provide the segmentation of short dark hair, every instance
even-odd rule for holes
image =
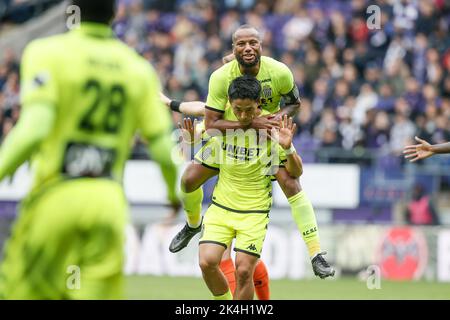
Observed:
[[[78,6],[81,12],[81,21],[86,22],[93,22],[106,24],[110,24],[114,17],[116,12],[116,0],[72,0],[72,4]]]
[[[244,75],[234,79],[229,86],[228,91],[228,97],[230,101],[238,99],[248,99],[256,101],[259,101],[261,93],[261,85],[259,81],[255,77],[248,75]]]

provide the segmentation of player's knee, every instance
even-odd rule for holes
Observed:
[[[201,269],[203,272],[207,272],[219,268],[220,259],[217,259],[211,256],[200,256],[199,261],[199,265]]]
[[[186,193],[189,193],[195,191],[198,187],[195,183],[195,177],[187,171],[187,172],[184,173],[181,179],[181,190]]]
[[[246,264],[244,265],[240,265],[236,267],[236,273],[237,281],[241,282],[239,283],[244,283],[252,280],[253,278],[253,270],[252,266]]]

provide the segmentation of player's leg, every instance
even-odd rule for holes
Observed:
[[[234,294],[236,287],[235,267],[234,262],[231,257],[231,246],[229,246],[225,251],[222,257],[222,259],[220,263],[220,268],[227,280],[230,289],[232,294],[234,295]]]
[[[206,167],[207,166],[194,162],[192,162],[186,169],[181,179],[181,185],[182,199],[186,216],[187,223],[183,228],[172,240],[169,247],[169,250],[174,253],[179,251],[186,247],[193,236],[201,231],[201,224],[202,218],[201,214],[203,195],[203,191],[201,187],[207,180],[218,174],[218,170]]]
[[[325,260],[321,251],[318,227],[313,207],[305,192],[302,190],[299,179],[293,178],[289,175],[285,168],[280,168],[275,175],[276,178],[280,186],[287,198],[291,208],[291,212],[294,219],[306,245],[310,256],[315,274],[320,277],[323,278],[334,275],[334,270]]]
[[[270,296],[269,277],[267,268],[263,260],[259,259],[256,265],[253,277],[253,281],[255,290],[255,292],[259,300],[269,300]]]
[[[202,236],[199,241],[199,262],[205,282],[216,300],[231,300],[233,297],[225,276],[219,266],[225,250],[229,247],[234,236],[234,230],[228,224],[227,219],[228,215],[226,210],[214,206],[210,206],[204,217]]]
[[[259,300],[269,300],[270,298],[269,278],[267,268],[263,261],[259,259],[256,265],[253,280],[255,292]],[[223,272],[226,278],[231,291],[234,296],[236,286],[236,271],[234,262],[231,256],[231,245],[224,252],[220,266],[221,271]]]
[[[214,299],[227,298],[229,299],[232,295],[230,290],[226,279],[219,266],[225,247],[218,244],[205,242],[200,244],[199,249],[199,264],[202,271],[202,275],[205,282],[214,297]]]
[[[236,251],[236,289],[234,297],[236,299],[253,299],[255,290],[254,285],[254,275],[255,269],[260,257],[267,230],[269,219],[268,214],[244,214],[234,213],[230,218],[236,231],[236,241],[234,250]]]
[[[254,300],[254,291],[253,276],[256,265],[259,259],[257,256],[251,255],[247,253],[241,252],[237,252],[236,257],[236,276],[237,282],[236,291],[234,297],[235,300]]]

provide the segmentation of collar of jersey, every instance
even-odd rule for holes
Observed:
[[[80,33],[96,37],[109,38],[113,36],[113,32],[110,26],[104,24],[91,22],[82,22],[77,30]]]

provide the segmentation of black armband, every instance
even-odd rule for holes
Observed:
[[[180,108],[180,106],[182,102],[174,100],[172,100],[169,105],[171,110],[177,112],[181,113]]]
[[[282,95],[283,100],[285,104],[285,105],[296,104],[300,99],[299,89],[298,89],[297,85],[294,85],[293,89],[288,93],[286,95]]]

